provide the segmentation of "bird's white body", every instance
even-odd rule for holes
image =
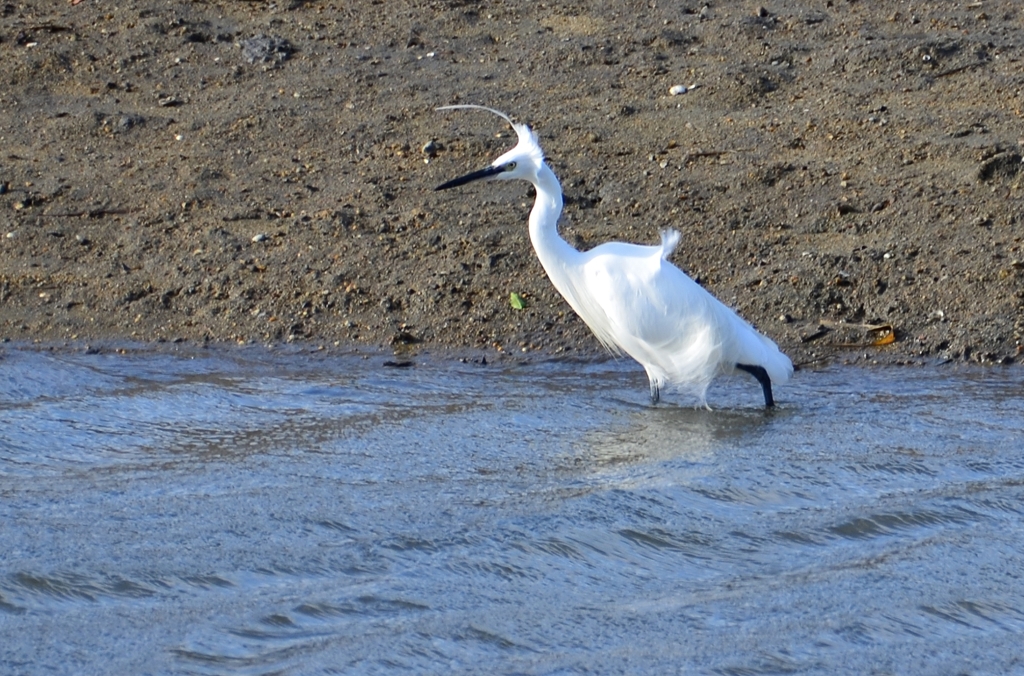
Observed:
[[[563,207],[562,192],[556,176],[546,164],[536,136],[527,126],[510,122],[519,137],[519,145],[496,160],[490,168],[465,178],[518,178],[531,182],[536,187],[536,199],[529,218],[529,232],[536,254],[554,286],[606,347],[629,355],[645,368],[651,384],[652,398],[657,399],[659,391],[669,385],[690,391],[703,403],[708,385],[716,375],[734,373],[740,365],[763,368],[773,384],[786,383],[793,371],[792,362],[772,342],[667,260],[679,242],[679,234],[671,230],[663,231],[661,245],[648,246],[611,242],[581,253],[559,236],[556,226]],[[766,393],[766,403],[770,403],[770,384]],[[442,187],[459,184],[460,178]]]

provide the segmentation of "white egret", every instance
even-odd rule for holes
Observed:
[[[793,371],[792,362],[776,345],[667,260],[679,242],[679,234],[673,230],[661,231],[661,245],[647,246],[615,242],[605,243],[582,253],[560,238],[556,225],[564,206],[560,182],[546,163],[536,135],[526,124],[518,124],[499,111],[476,105],[455,105],[437,109],[480,109],[496,114],[509,123],[518,136],[518,144],[484,168],[438,186],[441,191],[481,179],[530,181],[536,189],[536,199],[529,216],[529,234],[537,255],[551,282],[604,346],[617,353],[626,353],[645,368],[650,384],[651,402],[657,403],[665,386],[691,390],[703,404],[709,384],[716,375],[747,372],[761,384],[766,407],[774,406],[772,385],[787,382]]]

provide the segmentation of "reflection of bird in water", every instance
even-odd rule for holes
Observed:
[[[518,134],[518,144],[485,168],[437,186],[439,191],[481,179],[526,180],[536,188],[536,199],[529,217],[529,233],[538,258],[555,287],[607,348],[630,355],[645,368],[650,382],[651,402],[658,403],[661,389],[668,385],[692,389],[702,400],[714,376],[744,371],[759,380],[767,407],[774,406],[772,384],[786,383],[793,371],[792,363],[774,344],[667,260],[679,241],[679,234],[672,230],[663,231],[661,245],[649,246],[610,242],[580,253],[558,235],[557,224],[563,205],[560,182],[546,163],[536,135],[527,125],[513,123],[506,114],[479,106],[459,105],[440,109],[471,108],[486,110],[504,118]]]

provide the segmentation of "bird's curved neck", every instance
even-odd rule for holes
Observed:
[[[536,199],[529,217],[529,230],[531,241],[543,267],[557,287],[562,276],[561,271],[566,265],[574,262],[579,253],[558,235],[557,223],[562,211],[563,205],[562,191],[559,181],[553,172],[546,164],[542,164],[535,181]]]

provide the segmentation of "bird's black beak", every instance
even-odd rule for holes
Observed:
[[[502,166],[490,166],[484,169],[472,172],[463,176],[453,179],[438,186],[434,189],[437,191],[443,190],[463,185],[473,181],[487,178],[503,172],[506,169]]]

